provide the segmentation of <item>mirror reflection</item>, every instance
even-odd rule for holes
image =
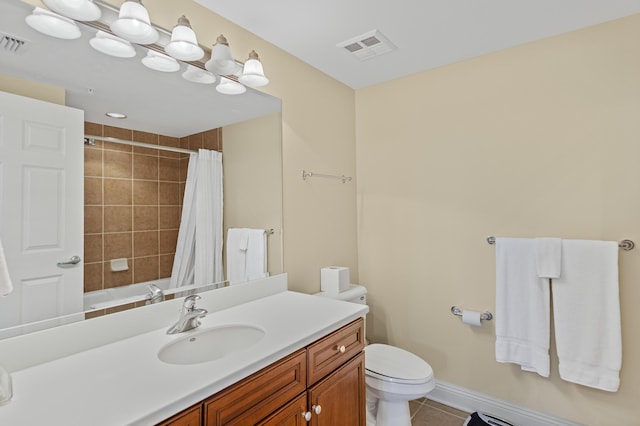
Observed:
[[[51,90],[63,100],[59,102],[84,111],[79,134],[97,136],[91,143],[79,148],[80,191],[80,216],[74,224],[84,223],[78,250],[70,251],[66,240],[62,247],[47,249],[61,265],[37,279],[11,271],[14,288],[21,288],[0,301],[0,338],[82,318],[100,315],[167,298],[183,296],[203,283],[205,291],[225,285],[234,261],[228,256],[226,239],[230,228],[239,235],[230,246],[246,254],[246,244],[256,244],[249,230],[262,231],[262,250],[266,273],[281,273],[281,193],[280,100],[251,89],[239,96],[226,96],[216,92],[213,87],[184,80],[180,74],[189,70],[184,63],[178,73],[165,73],[147,69],[140,61],[146,54],[145,49],[135,45],[136,58],[120,59],[104,55],[89,46],[88,40],[95,36],[96,30],[81,25],[82,37],[76,40],[61,40],[45,36],[28,27],[24,20],[34,7],[18,1],[0,2],[0,35],[24,42],[18,51],[7,49],[0,51],[0,90],[41,98],[42,92]],[[3,214],[9,207],[25,200],[9,200],[6,189],[0,201],[0,238],[7,253],[25,252],[20,235],[10,229],[26,229],[23,220]],[[202,168],[217,184],[219,194],[199,206],[189,176],[198,176],[196,153],[204,148],[211,158]],[[79,271],[81,295],[74,295],[76,308],[69,310],[60,300],[64,293],[42,277],[57,276],[68,270]],[[52,215],[37,215],[33,229],[45,229]],[[28,199],[47,210],[47,198],[31,193]],[[107,117],[105,112],[125,112],[126,121]],[[3,150],[0,163],[13,165],[13,159]],[[199,227],[195,234],[192,227],[199,220],[218,225]],[[217,210],[205,220],[197,215],[199,210]],[[24,281],[35,283],[32,293],[22,290]],[[83,260],[76,264],[68,261],[76,254]],[[201,234],[206,243],[196,243],[195,236]],[[9,269],[15,255],[7,254]],[[205,195],[212,195],[212,189],[204,189]],[[143,142],[133,147],[130,141]]]

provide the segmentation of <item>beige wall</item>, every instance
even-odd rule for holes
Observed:
[[[66,95],[64,89],[44,84],[0,74],[0,91],[8,92],[27,97],[38,99],[49,102],[64,105],[65,103]]]
[[[418,353],[430,362],[438,379],[549,413],[591,425],[627,425],[639,423],[638,390],[640,386],[640,338],[635,328],[640,322],[640,311],[635,307],[640,299],[640,250],[620,253],[620,291],[623,333],[623,362],[620,391],[612,394],[565,382],[558,378],[556,355],[552,348],[552,374],[548,380],[494,360],[494,323],[488,322],[481,328],[469,328],[449,312],[451,305],[480,310],[495,310],[495,248],[485,243],[486,236],[559,236],[568,238],[618,240],[629,238],[640,243],[640,83],[640,15],[623,19],[356,91],[358,241],[360,281],[370,289],[369,337],[375,341],[387,341]]]
[[[264,229],[273,229],[274,233],[267,236],[268,270],[271,275],[283,273],[282,256],[282,187],[281,114],[277,113],[222,128],[224,151],[223,155],[224,173],[224,233],[226,237],[228,228],[241,227]]]

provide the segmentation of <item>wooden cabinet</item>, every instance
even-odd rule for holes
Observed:
[[[202,411],[201,404],[197,404],[172,417],[159,425],[160,426],[202,426]]]
[[[364,353],[360,354],[326,378],[309,389],[308,394],[308,405],[311,415],[311,426],[332,426],[336,425],[351,426],[366,426],[366,405],[364,376],[365,372]],[[318,414],[314,408],[321,407]]]
[[[358,319],[325,337],[313,343],[307,347],[308,381],[308,386],[312,385],[325,376],[330,373],[363,350],[364,346],[364,334],[363,319]]]
[[[308,411],[307,408],[307,394],[305,392],[263,421],[257,424],[260,426],[300,426],[308,424],[305,416]]]
[[[241,425],[278,426],[366,426],[366,419],[364,345],[364,322],[360,318],[220,392],[164,422],[160,426],[237,426]]]
[[[259,424],[261,426],[354,426],[366,426],[364,371],[364,353],[361,352],[353,359],[318,383],[313,386],[305,393]]]
[[[237,383],[204,401],[205,426],[236,425],[254,425],[275,411],[306,390],[306,351],[302,349],[282,360]]]

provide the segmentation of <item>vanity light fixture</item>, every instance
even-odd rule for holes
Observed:
[[[167,54],[179,60],[186,61],[196,61],[201,59],[204,55],[204,50],[198,45],[196,36],[192,28],[188,19],[183,15],[178,20],[177,24],[173,29],[171,35],[171,41],[166,45],[164,49]]]
[[[225,77],[220,76],[220,83],[216,87],[216,91],[223,94],[228,95],[235,95],[242,94],[246,92],[246,87],[243,85]]]
[[[105,115],[111,118],[120,119],[126,119],[127,117],[127,115],[122,113],[114,112],[109,112],[105,113]]]
[[[249,54],[248,58],[244,65],[242,75],[239,76],[239,81],[249,87],[260,87],[268,84],[269,80],[265,77],[262,65],[256,52],[253,49]]]
[[[174,72],[180,70],[180,64],[176,59],[155,51],[149,50],[146,56],[142,59],[142,63],[147,67],[154,70],[164,72]]]
[[[95,49],[105,54],[116,57],[123,58],[130,58],[136,55],[135,49],[130,42],[113,35],[100,30],[98,30],[95,37],[89,40],[89,44]]]
[[[37,7],[35,7],[32,13],[25,18],[25,22],[31,27],[37,31],[49,36],[62,39],[76,39],[81,36],[81,32],[78,26],[73,20],[44,9]]]
[[[233,75],[237,73],[241,70],[241,66],[233,59],[227,39],[222,34],[217,37],[216,43],[213,47],[210,60],[205,63],[205,67],[206,69],[219,75]]]
[[[204,84],[213,84],[216,80],[216,76],[210,72],[201,69],[192,65],[188,65],[186,71],[182,75],[183,78],[187,80],[195,83]]]
[[[140,0],[126,0],[119,9],[118,19],[111,23],[110,27],[114,34],[131,42],[144,45],[155,43],[159,38],[159,32],[151,25],[148,12],[142,4]]]
[[[94,21],[99,19],[102,15],[101,9],[91,0],[42,0],[43,3],[50,9],[55,12],[74,20],[83,21]]]

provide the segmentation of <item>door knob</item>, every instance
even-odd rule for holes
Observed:
[[[75,255],[66,260],[57,262],[57,266],[60,267],[66,267],[78,264],[81,260],[80,256]]]
[[[302,413],[303,418],[308,422],[310,421],[312,417],[312,413],[309,411]]]

